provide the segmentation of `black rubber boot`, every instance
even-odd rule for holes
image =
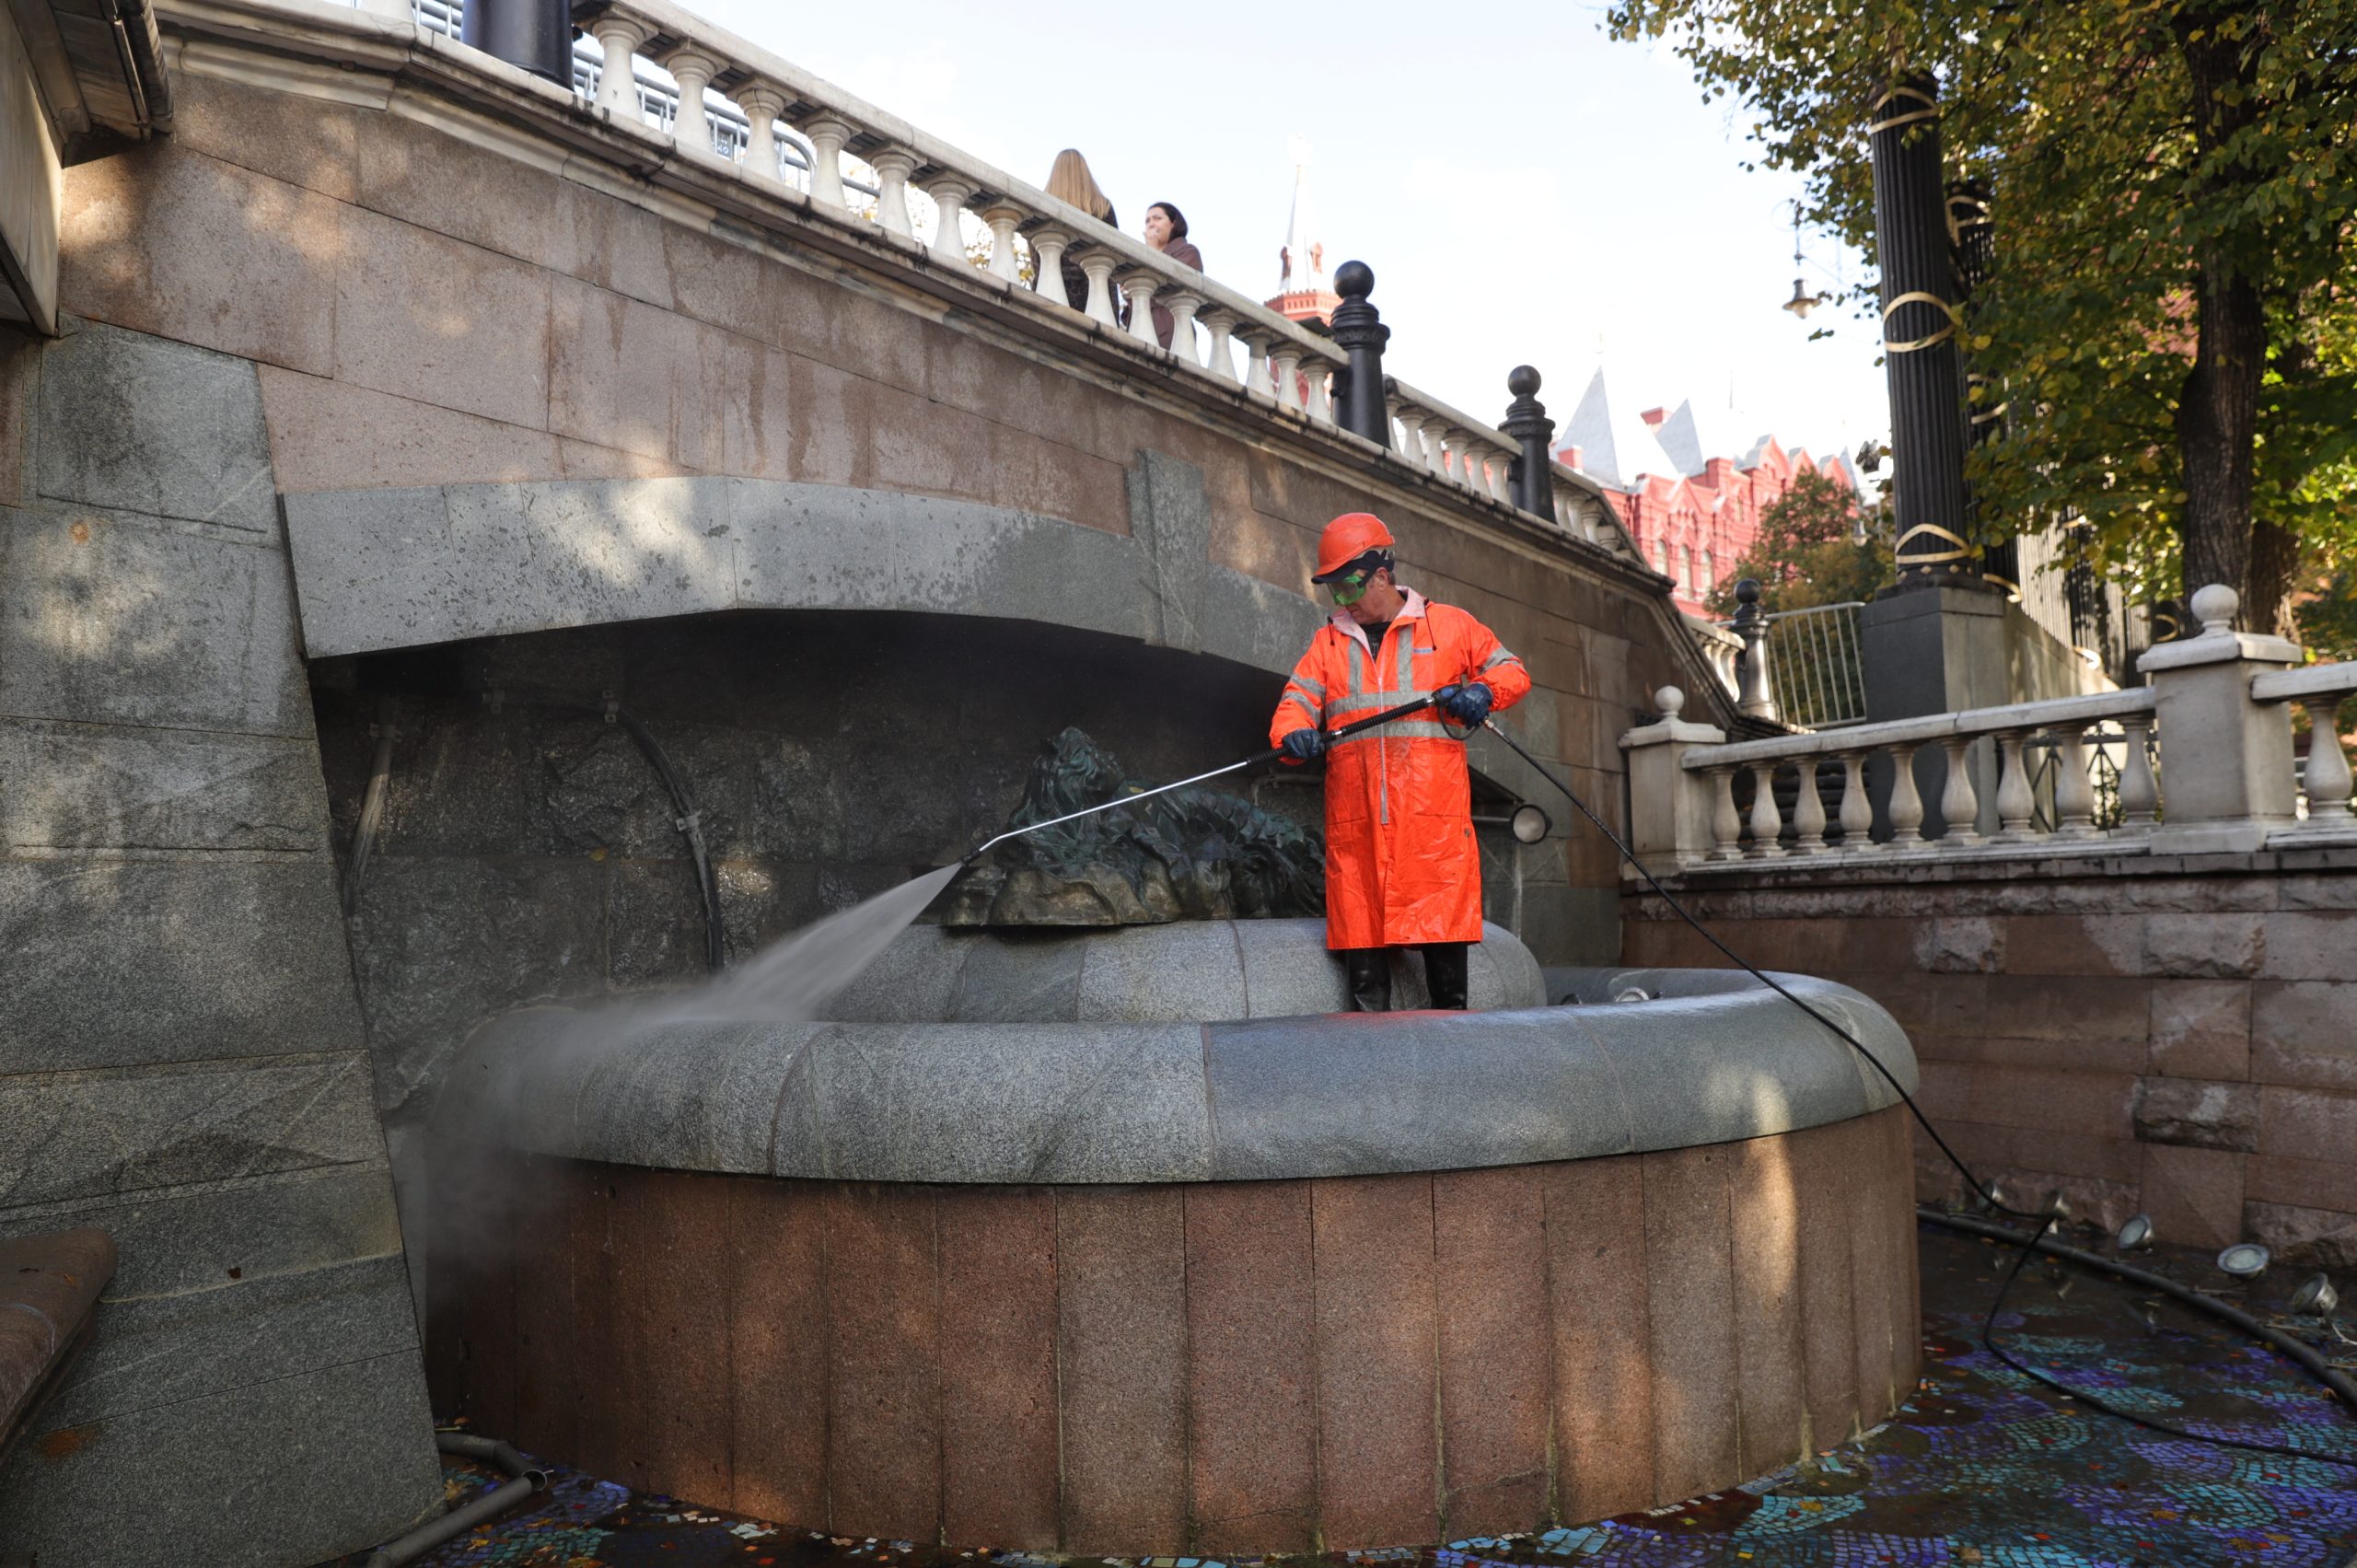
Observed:
[[[1469,976],[1469,944],[1459,942],[1427,944],[1420,947],[1423,956],[1431,1006],[1439,1010],[1466,1010],[1468,1004]]]
[[[1381,947],[1343,950],[1350,992],[1354,1008],[1360,1012],[1381,1013],[1390,1011],[1391,991],[1388,950]]]

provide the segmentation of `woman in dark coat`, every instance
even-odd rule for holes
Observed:
[[[1183,214],[1174,204],[1159,201],[1149,207],[1144,225],[1144,237],[1149,244],[1175,261],[1202,272],[1204,267],[1200,251],[1188,238],[1189,227]],[[1153,306],[1152,313],[1158,341],[1167,349],[1173,347],[1174,319],[1172,313],[1158,303]],[[1196,346],[1191,342],[1178,352],[1192,354]]]

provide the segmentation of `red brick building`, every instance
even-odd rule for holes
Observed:
[[[1657,407],[1633,412],[1614,403],[1603,371],[1598,369],[1562,430],[1558,459],[1600,482],[1620,521],[1651,564],[1677,580],[1674,601],[1689,614],[1704,615],[1704,599],[1713,587],[1731,575],[1758,535],[1761,512],[1805,472],[1826,472],[1857,489],[1858,482],[1848,457],[1838,453],[1819,460],[1804,448],[1788,449],[1774,436],[1737,425],[1727,416],[1699,411],[1691,398],[1668,413]]]

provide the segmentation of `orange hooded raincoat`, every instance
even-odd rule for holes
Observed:
[[[1469,783],[1463,739],[1434,710],[1329,745],[1325,783],[1329,948],[1340,949],[1481,940],[1480,862],[1469,815]],[[1318,632],[1289,679],[1271,723],[1271,745],[1300,727],[1341,726],[1455,684],[1479,680],[1492,691],[1494,712],[1509,708],[1531,689],[1521,661],[1469,612],[1428,601],[1411,589],[1379,648],[1370,649],[1364,630],[1339,612]]]

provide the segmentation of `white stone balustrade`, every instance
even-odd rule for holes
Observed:
[[[814,217],[858,224],[869,187],[846,175],[845,159],[874,172],[874,226],[915,249],[908,191],[917,178],[939,214],[925,250],[936,265],[972,265],[1014,294],[1030,294],[1043,308],[1073,310],[1108,328],[1119,325],[1115,285],[1131,308],[1126,340],[1160,348],[1152,316],[1156,302],[1172,314],[1175,373],[1237,385],[1234,341],[1243,339],[1250,354],[1240,382],[1307,424],[1336,430],[1335,379],[1347,357],[1332,342],[1075,209],[666,0],[623,0],[598,11],[584,24],[601,52],[593,103],[614,124],[665,138],[642,104],[669,102],[658,77],[641,82],[633,60],[654,40],[679,89],[668,137],[684,162],[720,163],[706,110],[730,132],[739,112],[746,124],[742,176],[772,187],[797,183],[784,174],[793,135],[807,142],[808,210]],[[1493,426],[1388,378],[1401,437],[1393,456],[1406,469],[1448,479],[1467,496],[1513,510],[1507,461],[1519,448]],[[1557,501],[1545,522],[1572,539],[1634,560],[1626,538],[1609,523],[1593,482],[1557,463],[1551,477]],[[990,235],[988,255],[969,256],[958,218],[970,204]],[[1090,282],[1084,299],[1065,299],[1061,264],[1069,254]],[[1023,289],[1020,244],[1028,242],[1035,282]],[[714,82],[737,83],[734,108],[712,89]],[[1199,320],[1207,333],[1200,347],[1192,325]]]
[[[1694,870],[1792,856],[1818,863],[2257,850],[2323,842],[2357,843],[2349,759],[2337,729],[2340,704],[2357,691],[2357,664],[2292,667],[2300,651],[2281,640],[2233,632],[2234,595],[2214,586],[2193,596],[2201,634],[2154,647],[2139,662],[2151,685],[2110,692],[1731,743],[1719,729],[1683,721],[1684,693],[1669,687],[1655,695],[1663,718],[1625,734],[1636,850],[1658,871]],[[1944,758],[1937,801],[1941,836],[1925,838],[1926,807],[1914,766],[1918,755]],[[1984,737],[1996,750],[1995,790],[1985,812],[1972,754]],[[2305,782],[2295,781],[2291,710],[2307,713],[2312,734]],[[2096,750],[2115,761],[2115,794],[2107,810],[2092,767]],[[1839,802],[1829,815],[1820,790],[1839,765]],[[2165,764],[2156,776],[2151,752],[2157,734]],[[2171,753],[2171,734],[2190,738]]]
[[[2309,743],[2301,792],[2305,816],[2297,826],[2275,836],[2303,841],[2329,836],[2357,842],[2357,812],[2352,812],[2352,771],[2340,732],[2340,714],[2342,703],[2357,692],[2357,663],[2340,662],[2258,674],[2250,680],[2254,703],[2299,705],[2309,722]]]

